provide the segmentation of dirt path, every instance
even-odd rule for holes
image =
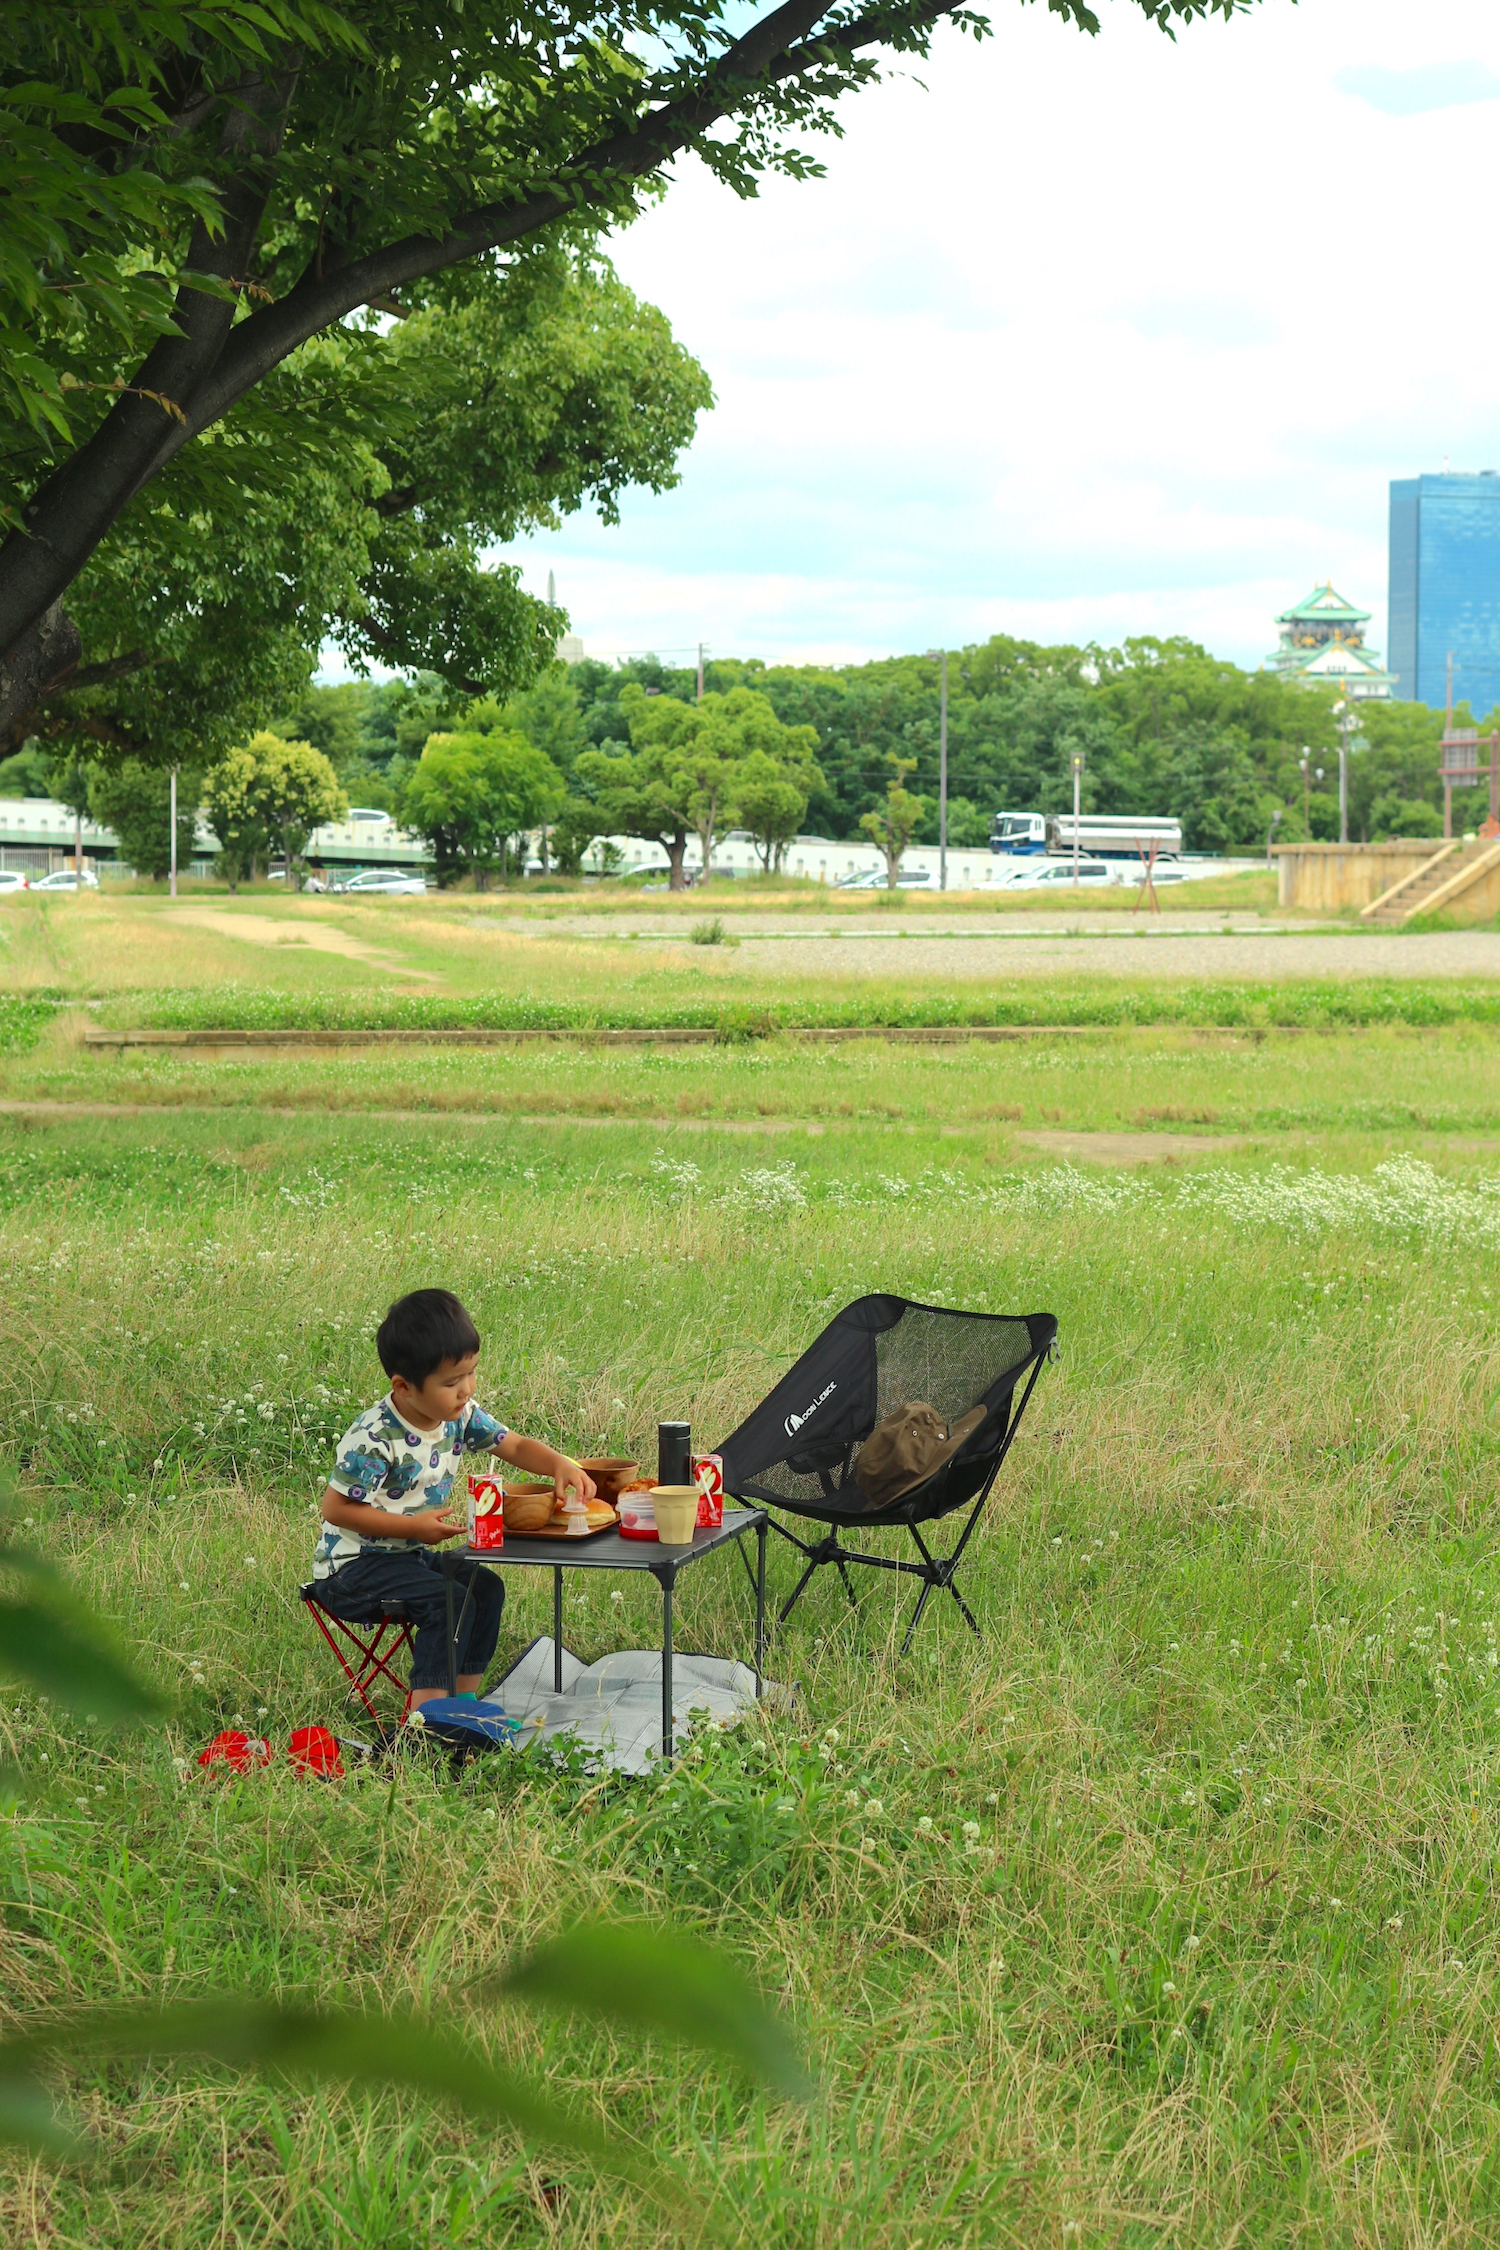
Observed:
[[[304,947],[374,967],[399,971],[403,977],[435,984],[443,981],[439,974],[413,968],[389,950],[372,946],[342,930],[332,929],[311,919],[296,924],[269,915],[193,906],[172,909],[172,921],[206,929],[217,935],[258,945]]]

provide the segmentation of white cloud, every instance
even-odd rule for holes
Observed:
[[[996,0],[996,37],[982,46],[946,34],[929,66],[849,103],[822,183],[776,183],[744,205],[689,165],[666,200],[615,244],[620,269],[707,365],[718,393],[673,494],[629,496],[619,530],[582,520],[516,549],[535,588],[549,569],[591,650],[709,642],[717,651],[831,659],[969,639],[996,630],[1080,638],[1182,630],[1247,663],[1273,645],[1272,615],[1327,575],[1384,621],[1387,482],[1423,468],[1500,466],[1492,374],[1500,313],[1488,284],[1491,156],[1482,118],[1447,105],[1500,89],[1500,14],[1489,0],[1267,0],[1252,17],[1191,28],[1173,46],[1118,0],[1094,42],[1040,10]]]

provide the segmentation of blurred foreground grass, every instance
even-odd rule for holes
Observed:
[[[7,2006],[187,1996],[218,1986],[389,2005],[458,1989],[583,1909],[650,1907],[727,1944],[803,2026],[825,2093],[809,2115],[770,2108],[712,2066],[495,2015],[472,1993],[453,2020],[500,2060],[542,2061],[562,2094],[683,2164],[732,2243],[798,2250],[1045,2243],[1450,2245],[1500,2233],[1495,1866],[1500,1847],[1496,1316],[1500,1188],[1461,1144],[1421,1163],[1378,1099],[1482,1127],[1494,1119],[1492,1044],[1477,1033],[1319,1042],[1313,1079],[1297,1047],[1042,1049],[1030,1066],[1064,1124],[1085,1121],[1121,1086],[1218,1082],[1267,1119],[1294,1094],[1365,1124],[1288,1168],[1269,1145],[1160,1173],[1077,1172],[980,1134],[948,1139],[931,1057],[897,1076],[910,1134],[859,1116],[812,1140],[493,1120],[412,1122],[251,1111],[0,1126],[0,1249],[9,1275],[0,1407],[32,1537],[77,1572],[178,1706],[166,1732],[117,1747],[10,1694],[2,1727],[27,1779],[0,1832],[0,1987]],[[774,1648],[796,1706],[713,1743],[664,1784],[609,1784],[499,1756],[455,1776],[418,1758],[325,1790],[271,1772],[206,1787],[186,1760],[237,1717],[283,1744],[292,1725],[339,1716],[332,1678],[297,1605],[330,1438],[378,1391],[372,1318],[399,1289],[437,1279],[466,1295],[486,1336],[482,1393],[522,1429],[647,1458],[660,1415],[722,1436],[839,1304],[871,1287],[982,1308],[1055,1310],[1063,1333],[966,1575],[983,1642],[944,1604],[900,1661],[900,1585],[810,1595]],[[177,2066],[86,2074],[72,2088],[120,2163],[102,2176],[0,2168],[0,2234],[25,2246],[657,2246],[673,2224],[638,2196],[398,2098],[281,2096]],[[839,1082],[802,1057],[699,1057],[692,1080],[632,1057],[630,1089],[764,1087],[806,1116]],[[568,1597],[567,1638],[584,1657],[653,1641],[656,1606],[630,1581]],[[683,1644],[742,1653],[746,1590],[731,1557],[683,1589]],[[549,1626],[546,1595],[513,1580],[501,1661]]]

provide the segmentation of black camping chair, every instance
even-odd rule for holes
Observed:
[[[807,1557],[807,1568],[780,1613],[784,1622],[819,1568],[836,1565],[851,1603],[857,1606],[849,1563],[914,1575],[923,1583],[901,1647],[904,1655],[933,1589],[946,1587],[976,1635],[980,1630],[953,1581],[1047,1357],[1054,1356],[1058,1322],[1049,1314],[1006,1316],[962,1312],[881,1294],[862,1297],[842,1310],[743,1424],[721,1446],[725,1491],[831,1528],[811,1544],[771,1516],[771,1527]],[[924,1402],[949,1426],[981,1405],[984,1417],[955,1452],[921,1483],[885,1505],[872,1505],[856,1478],[859,1450],[876,1426],[896,1409]],[[845,1546],[841,1532],[851,1526],[905,1526],[922,1558],[918,1563]],[[921,1528],[968,1506],[969,1514],[952,1553],[934,1556]]]

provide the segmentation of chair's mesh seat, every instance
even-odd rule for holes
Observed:
[[[870,1522],[911,1522],[947,1512],[973,1495],[1006,1436],[1009,1401],[1019,1378],[1051,1343],[1057,1325],[1050,1315],[1002,1316],[958,1312],[880,1294],[857,1300],[836,1317],[735,1433],[721,1444],[727,1491],[827,1521],[857,1515]],[[878,1422],[896,1410],[921,1402],[950,1424],[982,1403],[986,1417],[956,1455],[925,1483],[887,1508],[872,1509],[853,1472],[859,1448]]]

